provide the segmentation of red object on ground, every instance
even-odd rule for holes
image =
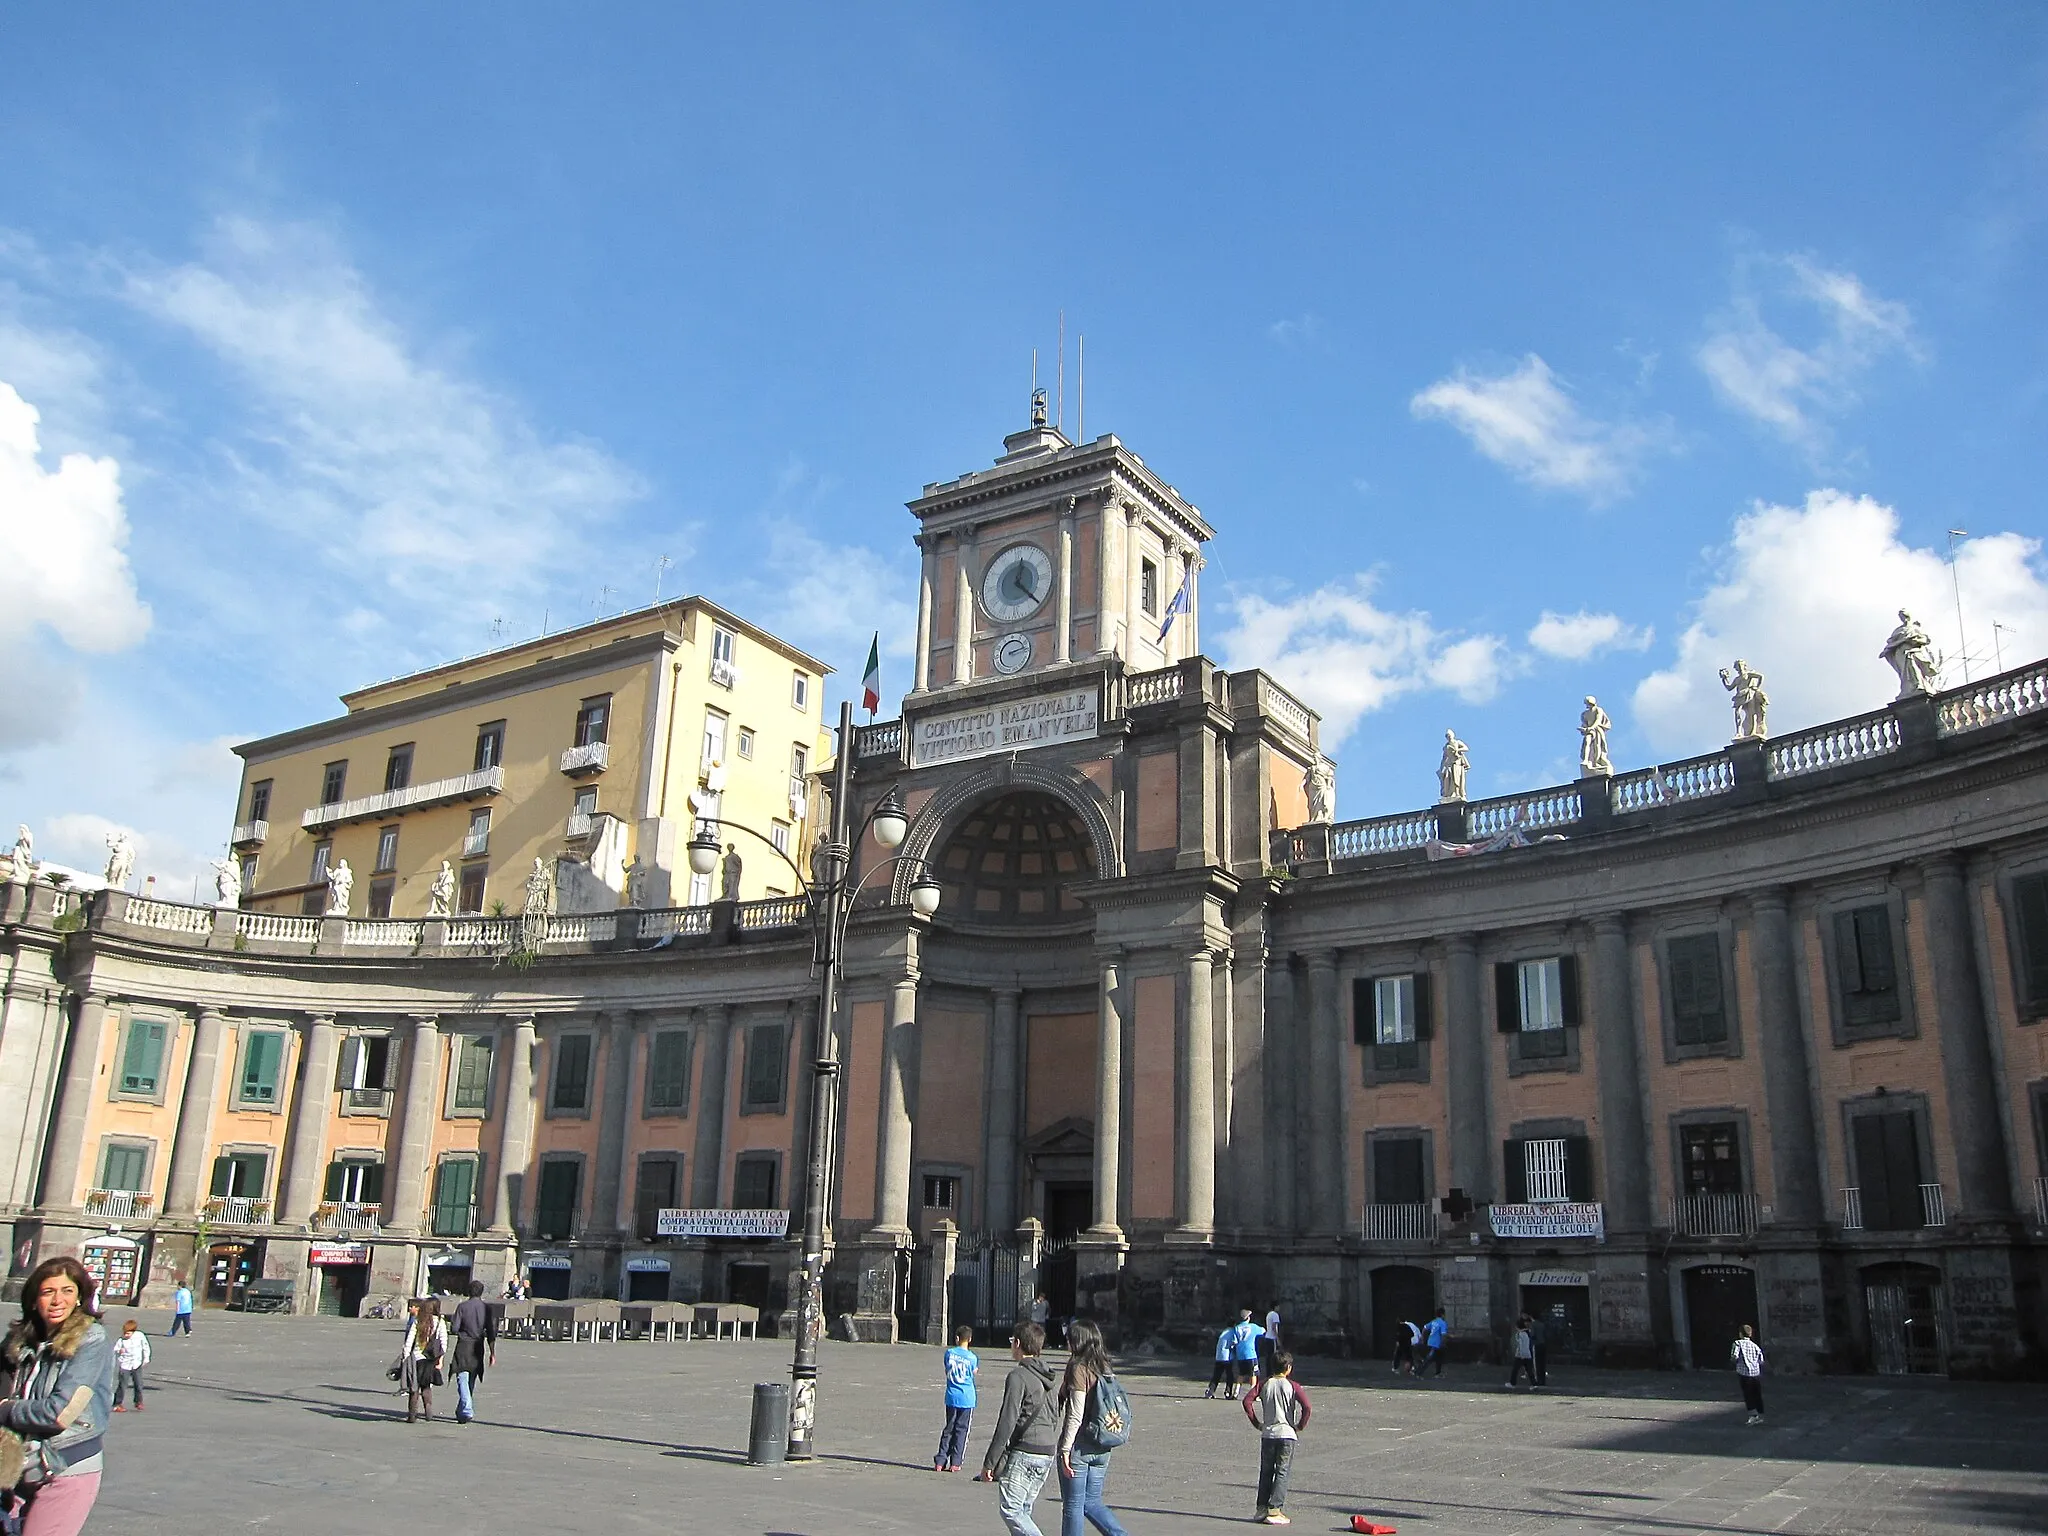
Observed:
[[[1351,1522],[1352,1530],[1366,1536],[1396,1536],[1397,1528],[1392,1526],[1377,1524],[1364,1515],[1353,1515]]]

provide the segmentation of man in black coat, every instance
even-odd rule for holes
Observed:
[[[453,1367],[457,1393],[457,1423],[466,1425],[474,1418],[474,1394],[484,1375],[486,1366],[495,1364],[496,1329],[494,1316],[483,1300],[484,1287],[481,1281],[471,1280],[467,1298],[456,1307],[451,1322],[453,1336]]]

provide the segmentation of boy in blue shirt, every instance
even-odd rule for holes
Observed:
[[[1216,1341],[1214,1366],[1208,1387],[1204,1394],[1205,1398],[1213,1399],[1218,1388],[1228,1382],[1234,1391],[1235,1380],[1232,1362],[1235,1326],[1231,1325],[1220,1331]]]
[[[973,1329],[962,1324],[954,1332],[954,1345],[946,1350],[944,1360],[946,1419],[934,1465],[934,1471],[956,1472],[961,1470],[972,1413],[977,1401],[975,1380],[979,1364],[978,1357],[967,1346],[971,1343]]]
[[[1265,1330],[1252,1320],[1251,1310],[1245,1309],[1240,1312],[1240,1319],[1228,1332],[1232,1343],[1233,1377],[1242,1376],[1246,1383],[1247,1395],[1256,1390],[1259,1376],[1258,1363],[1258,1343],[1265,1335]],[[1234,1399],[1236,1395],[1236,1381],[1234,1378],[1225,1396]]]
[[[1433,1364],[1437,1378],[1442,1376],[1446,1341],[1449,1330],[1444,1309],[1438,1308],[1425,1331],[1426,1356],[1418,1373],[1419,1376]]]

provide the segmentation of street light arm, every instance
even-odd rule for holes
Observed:
[[[693,819],[701,826],[714,825],[745,833],[768,847],[790,867],[807,901],[815,907],[817,891],[788,853],[769,838],[744,823],[713,816],[700,816]]]

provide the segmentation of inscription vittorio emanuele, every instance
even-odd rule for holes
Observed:
[[[914,723],[912,746],[912,766],[922,766],[1005,751],[1028,749],[1096,735],[1099,723],[1097,690],[1085,688],[927,717]]]

